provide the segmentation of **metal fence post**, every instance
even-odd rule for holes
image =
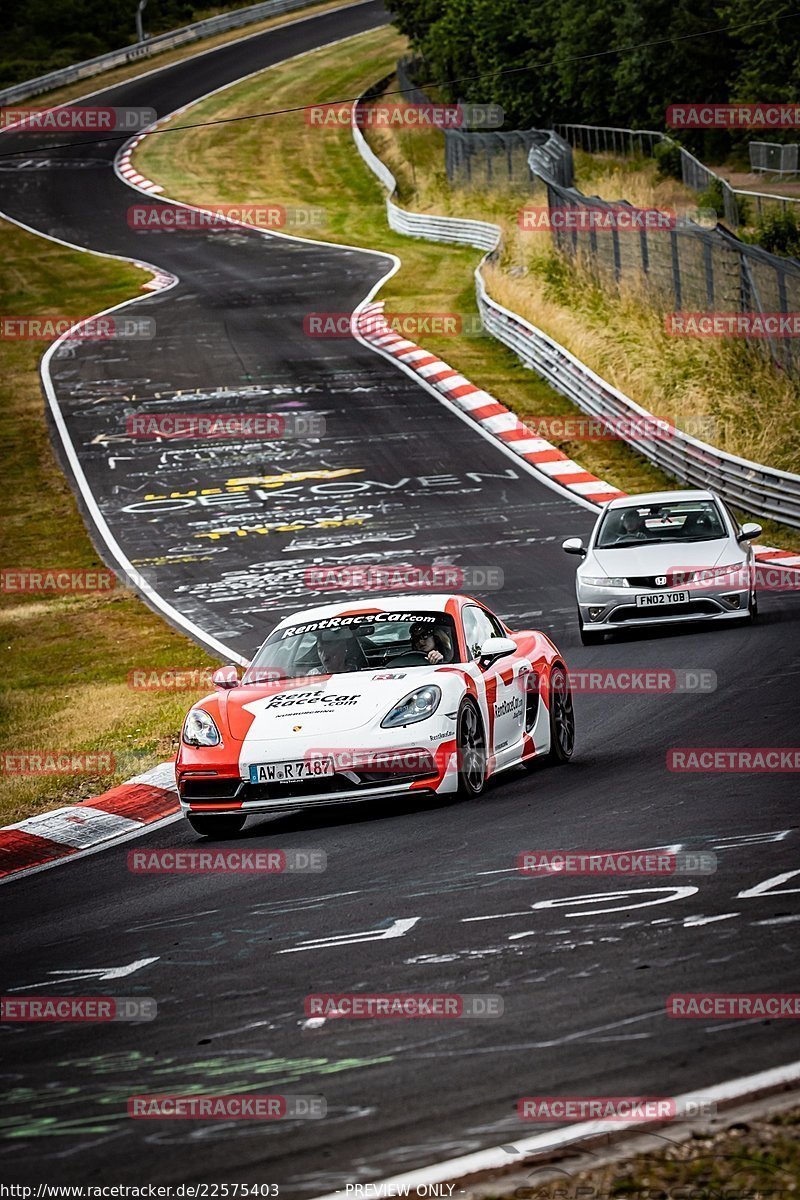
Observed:
[[[676,311],[680,311],[682,307],[682,294],[679,253],[678,236],[677,231],[670,231],[671,249],[672,273],[674,303]]]

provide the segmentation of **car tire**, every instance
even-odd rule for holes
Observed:
[[[550,749],[545,757],[547,762],[554,765],[566,762],[571,758],[574,750],[575,729],[574,712],[570,682],[565,668],[560,664],[556,664],[550,671],[548,690],[549,697]]]
[[[458,779],[458,795],[464,799],[471,799],[480,795],[484,789],[486,780],[486,744],[482,721],[476,706],[472,700],[467,699],[462,704],[458,714],[456,739],[457,745]]]
[[[596,631],[586,630],[579,613],[578,619],[579,623],[579,628],[581,641],[584,646],[588,646],[601,644],[605,638],[605,632],[601,631]]]
[[[187,819],[192,829],[197,833],[204,836],[223,838],[233,837],[241,831],[246,821],[246,816],[234,815],[204,815],[188,814]]]
[[[737,627],[743,627],[751,625],[756,619],[758,615],[758,603],[755,588],[749,596],[747,613],[732,623]]]

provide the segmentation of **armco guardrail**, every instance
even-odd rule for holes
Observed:
[[[258,4],[206,19],[119,49],[11,86],[0,92],[0,105],[11,105],[29,98],[98,74],[108,69],[151,57],[163,51],[234,29],[280,14],[309,6],[315,0],[265,0]]]
[[[390,228],[410,236],[475,246],[486,251],[475,272],[477,305],[486,329],[556,389],[589,415],[619,423],[622,418],[656,419],[649,412],[606,382],[556,341],[517,314],[496,303],[487,292],[481,268],[499,247],[501,229],[492,223],[438,215],[412,213],[395,204],[396,181],[392,173],[369,147],[356,119],[356,107],[373,94],[377,94],[386,81],[381,81],[354,105],[352,132],[360,156],[388,190],[386,205]],[[635,449],[681,482],[694,486],[713,488],[724,500],[747,512],[800,528],[800,476],[731,455],[675,429],[671,437],[631,442]]]
[[[715,182],[719,184],[722,195],[725,219],[734,230],[741,224],[738,197],[752,205],[759,220],[768,210],[777,208],[782,212],[791,211],[800,214],[800,197],[789,197],[771,193],[756,192],[732,187],[725,179],[703,163],[667,134],[658,131],[570,124],[560,124],[555,127],[570,145],[593,153],[604,152],[627,155],[638,154],[654,155],[656,145],[664,143],[678,147],[680,154],[682,182],[693,190],[702,192]]]
[[[500,240],[500,228],[493,223],[428,214],[417,214],[401,208],[393,202],[397,183],[391,171],[370,148],[356,121],[357,106],[374,94],[378,94],[388,82],[388,77],[374,86],[354,105],[351,126],[356,145],[362,158],[387,189],[388,195],[386,200],[387,220],[392,229],[407,236],[418,237],[438,241],[470,245],[488,251],[495,250]]]

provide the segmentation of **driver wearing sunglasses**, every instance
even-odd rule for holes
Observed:
[[[420,624],[415,624],[411,626],[410,635],[412,649],[424,655],[428,663],[434,665],[444,662],[451,662],[453,658],[453,648],[449,633],[440,626],[428,626]]]

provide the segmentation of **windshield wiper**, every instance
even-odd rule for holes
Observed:
[[[599,550],[614,549],[634,549],[645,545],[662,544],[670,544],[664,543],[662,539],[636,539],[628,542],[620,543],[615,543],[608,545],[599,545],[595,548]]]

